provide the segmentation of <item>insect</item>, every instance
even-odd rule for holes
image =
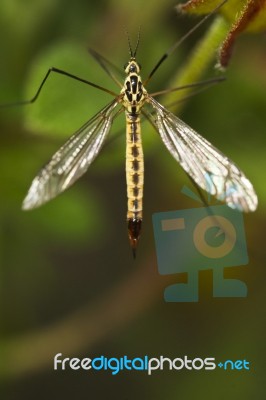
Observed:
[[[48,71],[33,99],[22,104],[26,104],[36,100],[46,80],[51,72],[56,72],[83,82],[112,94],[115,98],[79,129],[53,156],[34,179],[23,203],[23,209],[28,210],[38,207],[55,197],[69,187],[80,177],[85,173],[100,151],[111,128],[113,121],[121,112],[125,112],[126,124],[126,157],[127,207],[127,225],[130,244],[135,257],[141,230],[143,211],[144,161],[141,139],[141,116],[146,116],[158,132],[164,144],[171,154],[200,188],[204,189],[218,198],[223,197],[228,206],[247,212],[256,210],[257,204],[257,197],[252,185],[236,164],[224,155],[205,139],[184,122],[156,101],[154,97],[147,92],[145,85],[167,56],[176,48],[180,41],[173,46],[168,53],[161,58],[143,84],[140,74],[141,67],[136,58],[139,41],[139,36],[134,52],[129,41],[130,59],[124,68],[125,80],[119,95],[91,82],[82,79],[59,69],[53,68]]]

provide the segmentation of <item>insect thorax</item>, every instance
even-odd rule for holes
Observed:
[[[125,67],[125,72],[127,76],[125,80],[124,85],[121,91],[122,98],[121,102],[129,114],[134,115],[140,114],[140,110],[145,102],[147,97],[147,91],[143,86],[141,78],[139,74],[140,70],[139,64],[132,58]]]

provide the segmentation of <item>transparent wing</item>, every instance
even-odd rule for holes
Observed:
[[[149,114],[149,118],[158,130],[165,145],[172,155],[180,164],[183,168],[199,186],[220,200],[224,201],[232,208],[247,212],[255,210],[258,202],[257,197],[252,185],[241,170],[228,158],[191,128],[173,114],[165,109],[163,106],[151,97],[147,99],[154,109],[155,114]]]
[[[84,174],[99,152],[107,135],[110,130],[114,117],[120,112],[114,111],[118,103],[117,99],[110,103],[85,124],[74,134],[70,138],[54,155],[47,165],[44,166],[33,181],[22,206],[24,210],[35,208],[45,203],[55,197],[70,186],[80,177]]]

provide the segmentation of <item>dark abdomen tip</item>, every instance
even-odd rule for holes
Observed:
[[[142,220],[143,219],[135,218],[132,218],[128,219],[128,232],[130,244],[132,249],[134,258],[136,257],[136,251],[141,230]]]

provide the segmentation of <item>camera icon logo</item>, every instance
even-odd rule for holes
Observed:
[[[229,267],[246,265],[248,261],[243,216],[239,211],[232,209],[225,205],[216,206],[204,207],[157,213],[153,214],[153,224],[156,248],[159,273],[163,275],[170,274],[187,273],[187,283],[178,283],[170,286],[165,289],[164,297],[167,302],[193,302],[198,301],[198,273],[202,270],[213,270],[213,297],[247,297],[247,288],[245,283],[237,279],[224,279],[224,268]]]
[[[231,253],[234,248],[236,241],[236,230],[234,226],[231,221],[220,215],[215,215],[205,217],[198,222],[194,230],[193,234],[193,238],[194,244],[196,248],[200,253],[209,258],[222,258]],[[214,228],[219,228],[219,231],[215,235],[216,238],[220,235],[223,235],[223,241],[219,245],[215,246],[207,242],[206,237],[207,233]]]

